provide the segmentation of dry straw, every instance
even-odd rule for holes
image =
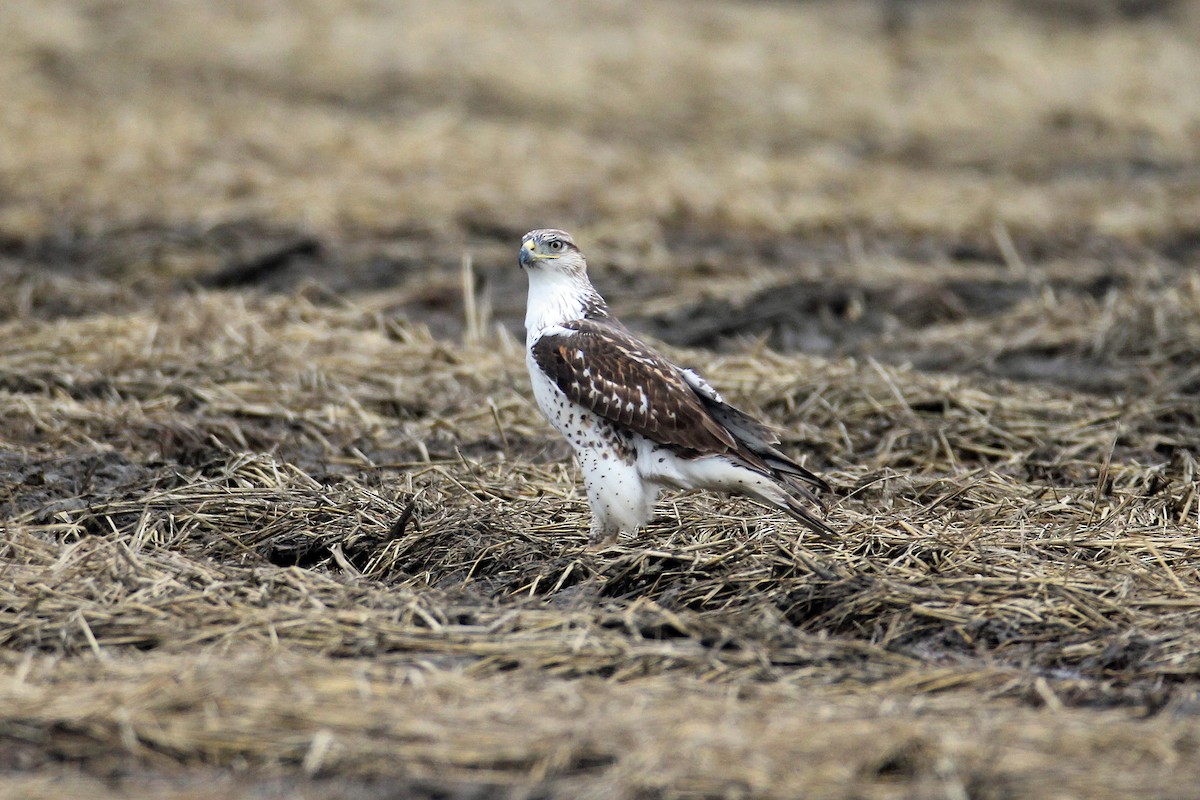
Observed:
[[[2,402],[10,444],[0,608],[8,681],[1,735],[42,759],[78,758],[95,770],[209,764],[369,781],[385,774],[420,781],[569,786],[650,787],[648,769],[678,769],[667,750],[637,756],[634,744],[655,729],[731,757],[830,714],[828,743],[858,741],[858,726],[838,716],[885,698],[947,698],[942,723],[876,721],[881,743],[850,760],[865,786],[892,769],[933,776],[948,753],[979,777],[995,773],[979,749],[951,747],[938,737],[961,723],[963,698],[1057,709],[1078,733],[1089,708],[1186,709],[1200,662],[1197,494],[1193,397],[1163,391],[1122,399],[800,356],[679,354],[715,375],[734,400],[774,420],[837,488],[830,519],[843,535],[833,542],[809,541],[792,522],[741,501],[700,496],[670,497],[645,536],[596,555],[583,552],[587,510],[562,448],[535,417],[517,352],[478,327],[479,344],[447,344],[358,304],[315,304],[300,296],[249,301],[216,292],[127,316],[7,324]],[[674,779],[704,795],[742,785],[786,797],[794,778],[772,770],[801,751],[784,744],[738,772],[709,763]],[[596,730],[587,735],[544,709],[566,691]],[[799,703],[783,728],[762,729],[761,708]],[[845,781],[845,770],[803,766],[804,781]],[[686,734],[681,702],[718,726]],[[642,708],[637,728],[612,708],[630,703]],[[1154,736],[1174,742],[1172,715],[1164,714]],[[715,698],[728,691],[749,699],[735,712]],[[815,577],[803,559],[817,559],[834,577]]]

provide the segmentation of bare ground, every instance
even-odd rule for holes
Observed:
[[[1200,6],[1193,2],[608,4],[566,12],[551,4],[467,3],[451,18],[440,3],[124,4],[95,1],[4,5],[0,111],[0,526],[0,797],[819,797],[840,798],[1193,797],[1200,791],[1200,83]],[[535,414],[520,353],[523,284],[512,253],[526,228],[566,226],[586,245],[596,282],[623,317],[785,432],[785,444],[832,481],[835,541],[817,541],[789,521],[739,500],[675,495],[644,534],[599,554],[583,551],[588,512],[565,448]]]

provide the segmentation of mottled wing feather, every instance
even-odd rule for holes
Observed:
[[[697,394],[675,366],[620,326],[608,320],[585,320],[572,321],[543,334],[531,347],[535,362],[569,399],[611,421],[657,442],[699,455],[718,454],[738,451],[738,444],[729,431],[715,421]]]
[[[757,420],[725,402],[724,398],[705,379],[692,369],[682,369],[681,373],[684,379],[700,397],[702,402],[719,422],[738,438],[751,445],[775,445],[781,441],[775,431]]]

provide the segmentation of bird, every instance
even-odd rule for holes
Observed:
[[[652,518],[654,505],[663,489],[707,490],[740,495],[787,513],[824,537],[834,532],[813,510],[827,511],[814,492],[831,490],[825,481],[778,450],[779,437],[770,427],[731,405],[695,370],[678,366],[620,322],[591,283],[582,251],[567,231],[539,228],[523,236],[517,261],[529,280],[526,314],[526,362],[536,403],[554,429],[570,443],[582,475],[591,512],[589,549],[599,550],[616,543],[621,532],[636,533]]]

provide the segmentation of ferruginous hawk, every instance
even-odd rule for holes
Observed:
[[[744,495],[790,514],[821,534],[832,532],[809,508],[809,503],[825,511],[811,489],[829,490],[824,481],[783,454],[776,446],[780,439],[769,428],[725,402],[719,393],[695,371],[676,366],[616,320],[588,279],[585,257],[567,232],[545,228],[524,235],[518,259],[529,280],[526,326],[526,359],[536,401],[554,428],[570,442],[583,475],[592,516],[591,541],[594,546],[614,542],[621,531],[635,532],[651,517],[653,505],[662,488],[705,489]]]

